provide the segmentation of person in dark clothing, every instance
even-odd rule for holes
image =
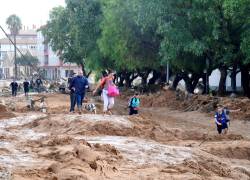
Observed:
[[[139,114],[138,113],[138,112],[140,104],[140,100],[138,96],[138,93],[134,93],[136,94],[130,99],[129,104],[129,115]]]
[[[38,93],[42,92],[41,91],[41,87],[43,83],[42,82],[41,78],[40,77],[36,79],[36,84]]]
[[[10,85],[12,92],[12,96],[16,96],[17,95],[18,85],[18,84],[14,79],[13,82],[12,81]]]
[[[88,82],[87,78],[83,76],[83,72],[81,71],[80,71],[77,76],[78,77],[73,78],[72,83],[71,83],[69,88],[73,90],[74,90],[74,91],[76,95],[76,98],[77,106],[80,114],[82,111],[82,104],[85,94],[85,89],[88,88]]]
[[[68,78],[68,87],[70,91],[70,112],[73,113],[74,113],[74,111],[76,103],[76,95],[74,89],[70,88],[73,80],[74,77],[75,79],[75,73],[73,73],[71,77]]]
[[[227,132],[228,128],[226,115],[223,110],[223,107],[219,106],[217,112],[215,114],[215,121],[217,128],[217,130],[219,134],[224,133],[222,134],[227,134]]]
[[[24,90],[25,96],[28,96],[29,88],[30,83],[27,81],[27,79],[25,79],[25,81],[23,83]]]

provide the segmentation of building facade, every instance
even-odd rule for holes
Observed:
[[[62,78],[66,79],[67,78],[73,73],[71,72],[75,72],[79,70],[79,68],[76,64],[72,63],[63,63],[63,61],[61,61],[59,57],[52,49],[48,44],[44,43],[44,38],[40,30],[37,33],[38,37],[37,42],[38,54],[38,58],[40,63],[40,67],[43,71],[44,77],[49,80],[58,80]]]
[[[14,46],[10,40],[7,37],[5,38],[0,39],[0,78],[3,79],[9,79],[14,77]],[[36,56],[37,48],[37,34],[36,30],[20,30],[19,34],[16,37],[16,45],[18,49],[23,53],[21,54],[26,54],[28,51],[31,55]],[[30,69],[31,68],[27,67],[18,66],[17,70],[19,78],[21,76],[29,76],[30,74]],[[12,39],[14,38],[10,35],[7,35]],[[20,54],[17,50],[17,56],[19,55],[20,57]]]

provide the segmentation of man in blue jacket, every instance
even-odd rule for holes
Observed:
[[[88,89],[88,82],[87,78],[83,76],[83,72],[81,71],[79,71],[77,76],[74,78],[73,79],[71,84],[70,85],[69,89],[71,89],[75,92],[77,105],[79,112],[80,114],[82,111],[82,103],[85,95],[85,91],[87,87]]]

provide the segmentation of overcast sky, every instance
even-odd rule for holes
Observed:
[[[14,14],[15,14],[20,17],[23,25],[32,29],[33,25],[40,26],[44,24],[45,24],[49,17],[49,13],[52,8],[60,5],[64,6],[65,5],[64,0],[0,0],[0,21],[1,27],[2,25],[6,31],[7,29],[6,24],[6,20],[9,15]],[[3,37],[3,33],[1,31],[0,33],[0,37]]]

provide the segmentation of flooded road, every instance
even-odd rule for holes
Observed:
[[[98,137],[84,137],[83,139],[87,140],[90,143],[97,144],[109,144],[113,146],[119,150],[125,158],[134,163],[141,164],[141,165],[146,164],[157,164],[161,163],[170,164],[176,164],[181,163],[186,159],[188,159],[192,157],[192,153],[191,149],[186,147],[170,146],[161,144],[154,141],[152,141],[136,138],[131,137],[111,136],[102,136]]]
[[[170,123],[175,119],[169,119],[169,121],[165,126],[162,121],[160,126],[151,119],[138,116],[134,117],[114,115],[115,116],[106,116],[95,114],[44,114],[37,112],[35,113],[19,114],[14,118],[0,120],[0,179],[29,180],[58,179],[70,179],[74,180],[83,179],[91,180],[108,179],[120,180],[125,179],[199,179],[249,179],[249,174],[250,161],[245,160],[243,155],[247,156],[250,148],[248,148],[248,141],[244,139],[235,140],[235,143],[228,144],[228,140],[233,141],[233,136],[229,136],[224,140],[219,137],[213,135],[209,136],[208,142],[203,143],[201,148],[197,147],[188,146],[188,144],[200,144],[203,137],[206,138],[203,133],[198,131],[193,134],[177,128]],[[184,134],[187,140],[182,140]],[[219,156],[217,151],[222,152]],[[161,126],[167,127],[164,130]],[[230,153],[236,151],[240,153]],[[226,156],[222,153],[226,151]],[[230,161],[225,158],[230,157]],[[182,123],[186,123],[184,119]]]
[[[33,154],[22,149],[19,145],[22,141],[33,140],[38,139],[46,135],[45,134],[37,133],[30,129],[22,129],[16,128],[32,122],[39,119],[47,117],[48,116],[43,114],[37,115],[31,114],[27,114],[27,115],[9,119],[5,119],[0,121],[0,134],[1,138],[0,145],[0,168],[1,166],[0,173],[0,179],[10,179],[12,171],[16,168],[21,168],[19,167],[26,168],[36,166],[42,163],[43,161],[38,159],[35,154]]]

